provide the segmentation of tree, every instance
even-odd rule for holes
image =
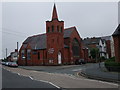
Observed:
[[[90,51],[90,53],[93,59],[97,60],[99,53],[99,49],[97,48],[91,48]]]

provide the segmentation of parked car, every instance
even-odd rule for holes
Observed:
[[[1,62],[2,65],[5,65],[6,62]]]
[[[8,66],[13,67],[18,67],[18,64],[15,62],[11,62],[11,64],[10,62]]]
[[[10,62],[5,62],[5,66],[8,66]]]
[[[75,63],[76,65],[81,64],[86,64],[85,60],[83,59],[78,59],[80,60],[76,60]]]

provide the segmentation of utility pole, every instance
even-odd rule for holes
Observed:
[[[7,47],[6,49],[6,60],[7,58]]]
[[[17,43],[17,63],[18,61],[18,41]]]

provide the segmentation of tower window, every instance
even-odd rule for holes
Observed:
[[[57,26],[57,30],[59,33],[59,26]]]
[[[49,33],[50,32],[50,28],[49,26],[47,32]]]
[[[60,31],[61,33],[62,31],[62,26]]]
[[[54,32],[54,26],[52,26],[52,32]]]

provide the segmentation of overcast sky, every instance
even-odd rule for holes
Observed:
[[[16,43],[18,40],[19,44],[19,48],[24,40],[29,36],[42,33],[45,33],[45,27],[46,23],[44,22],[47,20],[51,20],[52,11],[54,2],[45,2],[47,3],[40,2],[36,3],[30,2],[15,2],[17,3],[9,2],[5,2],[3,3],[2,4],[2,27],[0,27],[0,34],[2,30],[2,54],[4,58],[5,56],[5,48],[9,49],[8,50],[8,54],[13,51],[16,47]],[[65,28],[71,27],[74,26],[76,27],[79,33],[81,38],[90,37],[104,36],[111,35],[115,30],[118,24],[118,3],[116,2],[56,2],[57,11],[59,19],[60,20],[64,20],[65,24]]]

